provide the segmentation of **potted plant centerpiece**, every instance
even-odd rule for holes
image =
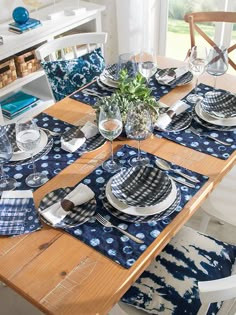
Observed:
[[[145,78],[139,73],[136,74],[135,77],[129,77],[129,76],[126,70],[122,70],[119,74],[118,85],[117,91],[110,96],[103,97],[97,101],[94,107],[96,108],[96,113],[97,117],[99,116],[100,108],[104,106],[111,106],[111,104],[117,104],[120,110],[122,120],[124,126],[126,121],[129,109],[137,103],[137,104],[142,102],[148,108],[154,123],[157,119],[159,114],[159,109],[160,105],[158,101],[151,95],[151,89],[147,86]]]

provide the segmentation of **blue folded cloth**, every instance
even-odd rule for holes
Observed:
[[[34,203],[33,195],[31,190],[20,190],[16,191],[5,191],[2,193],[2,197],[0,201],[0,235],[18,235],[32,232],[41,228],[41,223],[40,223],[38,214],[36,209]]]

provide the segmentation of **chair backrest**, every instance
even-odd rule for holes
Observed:
[[[236,274],[217,280],[199,282],[198,284],[201,303],[202,303],[197,315],[203,315],[207,314],[210,303],[225,301],[217,314],[218,315],[235,315],[236,311]]]
[[[58,59],[58,54],[60,57],[60,59],[66,59],[66,54],[65,50],[70,48],[73,55],[72,58],[76,58],[87,53],[92,51],[94,48],[101,47],[103,53],[104,45],[107,39],[107,33],[98,33],[92,32],[94,33],[80,33],[66,36],[58,38],[46,43],[38,48],[37,48],[35,52],[38,59],[42,61],[45,60],[50,61],[54,61]]]
[[[186,14],[184,18],[185,22],[189,23],[190,32],[191,48],[196,45],[195,40],[195,32],[196,32],[202,36],[211,46],[215,46],[216,44],[213,39],[210,38],[202,28],[201,22],[202,23],[217,22],[236,23],[236,12],[214,11],[216,12],[194,12]],[[229,56],[229,63],[236,71],[236,64]],[[236,49],[236,44],[231,45],[233,46],[228,47],[228,54],[232,52],[232,51]]]

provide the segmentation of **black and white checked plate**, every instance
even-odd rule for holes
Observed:
[[[111,183],[111,190],[114,196],[120,201],[128,205],[133,206],[137,206],[141,207],[152,206],[166,199],[172,190],[172,186],[170,178],[163,172],[159,169],[154,167],[148,166],[142,166],[140,167],[133,167],[126,169],[121,170],[120,172],[113,176]]]
[[[39,207],[39,213],[42,220],[44,222],[47,224],[56,228],[66,228],[76,226],[84,223],[90,219],[95,213],[96,209],[96,199],[94,198],[87,202],[81,205],[77,206],[75,206],[72,210],[68,211],[68,213],[64,219],[60,222],[55,225],[53,225],[49,222],[43,217],[40,212],[59,201],[63,200],[65,196],[66,196],[75,188],[73,187],[65,187],[67,188],[62,188],[52,191],[45,196],[40,202]]]
[[[204,99],[202,100],[201,105],[202,109],[209,114],[212,115],[217,118],[225,118],[236,117],[236,97],[235,95],[228,92],[224,93],[220,92],[214,92],[216,93],[212,93],[206,94]]]
[[[106,139],[99,133],[96,134],[96,135],[88,139],[87,138],[85,142],[79,149],[79,150],[85,153],[86,152],[90,152],[97,149],[106,143]],[[63,138],[65,141],[69,141],[70,140],[75,136],[78,131],[78,128],[80,128],[83,126],[74,127],[69,130],[63,134]]]
[[[173,203],[175,200],[177,196],[177,189],[176,185],[172,179],[171,181],[172,189],[168,196],[163,200],[152,206],[143,207],[133,206],[126,205],[126,204],[118,200],[112,193],[111,186],[112,178],[107,182],[105,193],[106,191],[106,197],[108,201],[113,207],[122,212],[130,215],[139,216],[144,216],[153,215],[164,211],[170,207]]]
[[[173,132],[181,131],[188,128],[191,124],[192,118],[192,116],[189,112],[185,111],[176,116],[174,116],[171,122],[165,129],[165,130],[162,129],[157,126],[154,126],[155,129],[160,131]],[[168,109],[169,108],[160,108],[159,112],[161,114],[165,113]]]
[[[197,103],[195,106],[195,111],[198,116],[205,121],[211,123],[215,125],[222,126],[226,126],[230,127],[232,126],[236,126],[236,117],[224,118],[222,118],[216,117],[204,111],[201,106],[201,103]]]
[[[196,111],[196,106],[195,106],[192,111],[192,116],[194,120],[202,126],[210,130],[227,131],[232,131],[236,130],[236,125],[234,126],[222,126],[214,124],[202,119],[203,118],[199,117]]]
[[[177,187],[177,194],[175,199],[171,206],[167,209],[166,210],[153,215],[141,216],[136,216],[127,214],[120,211],[115,208],[110,204],[105,195],[105,192],[102,196],[103,198],[102,200],[104,208],[112,215],[116,217],[121,220],[129,222],[136,222],[145,223],[153,221],[163,220],[174,212],[179,204],[181,199],[181,193],[179,189]]]
[[[167,68],[165,69],[161,69],[156,71],[155,77],[158,83],[164,85],[173,86],[182,86],[187,84],[191,82],[193,78],[193,74],[189,71],[177,79],[176,80],[174,79],[175,75],[175,70],[178,68]],[[167,84],[163,84],[163,83],[160,78],[166,75],[173,76],[173,81],[172,81]]]

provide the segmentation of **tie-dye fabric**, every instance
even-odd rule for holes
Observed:
[[[201,305],[200,301],[198,289],[198,281],[204,281],[213,280],[229,276],[236,257],[236,246],[219,241],[209,236],[200,233],[188,227],[183,227],[181,230],[171,241],[144,272],[122,298],[123,302],[130,304],[151,314],[166,315],[196,315]],[[209,308],[208,315],[212,315],[216,313],[220,307],[220,304],[215,303]]]
[[[87,84],[93,80],[97,76],[102,72],[105,66],[105,62],[100,48],[95,49],[95,50],[76,59],[67,60],[47,61],[41,63],[52,89],[56,101],[58,101],[69,95],[81,87]]]

